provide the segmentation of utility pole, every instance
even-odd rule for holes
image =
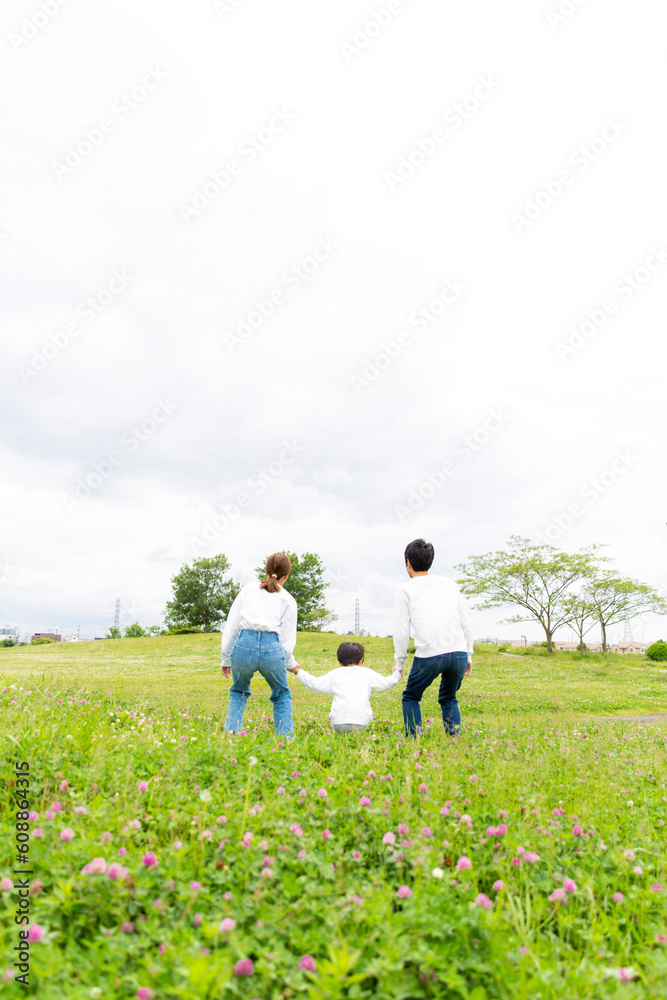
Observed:
[[[355,610],[354,635],[360,635],[361,628],[360,623],[360,603],[359,598],[356,598],[355,603]]]
[[[115,608],[114,627],[119,630],[120,624],[120,617],[121,599],[117,597]]]

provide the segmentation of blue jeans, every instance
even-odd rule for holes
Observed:
[[[244,712],[247,700],[250,696],[250,683],[253,675],[257,669],[270,686],[275,732],[281,735],[293,736],[292,702],[287,677],[285,654],[277,633],[242,629],[231,652],[232,684],[230,690],[228,710],[224,730],[236,732],[242,729]]]
[[[468,653],[457,651],[424,658],[414,657],[409,676],[402,695],[402,704],[406,735],[413,736],[422,729],[422,721],[420,703],[424,691],[429,687],[436,677],[441,676],[438,699],[442,713],[443,724],[446,731],[453,735],[459,731],[461,718],[456,695],[461,685],[468,662]]]

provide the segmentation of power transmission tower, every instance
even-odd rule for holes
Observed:
[[[623,640],[625,642],[633,642],[633,636],[631,627],[630,620],[625,620],[625,624]]]
[[[114,628],[119,629],[120,625],[120,619],[121,599],[117,597],[115,608]]]
[[[354,634],[359,635],[361,634],[360,617],[360,602],[358,597],[355,601],[355,611]]]

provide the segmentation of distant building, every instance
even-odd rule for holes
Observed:
[[[86,641],[82,639],[77,635],[70,635],[62,637],[62,642],[66,643],[77,642],[81,642]]]
[[[578,642],[562,642],[554,641],[554,645],[557,650],[564,651],[576,651],[579,644]],[[587,650],[591,652],[602,652],[602,645],[600,642],[585,643]]]
[[[19,636],[19,630],[15,628],[6,627],[4,628],[0,628],[0,640],[9,638],[14,640],[18,642]]]
[[[619,654],[636,653],[645,653],[648,647],[648,644],[631,641],[625,641],[610,646],[611,651]]]
[[[44,638],[49,639],[55,642],[61,642],[63,637],[59,634],[51,633],[35,633],[31,638],[31,642],[37,639]]]

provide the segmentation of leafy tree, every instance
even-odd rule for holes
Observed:
[[[647,647],[646,656],[653,661],[662,661],[667,660],[667,643],[662,640],[659,640]]]
[[[16,643],[12,638],[6,638],[0,641],[0,646],[6,648],[15,647]]]
[[[560,551],[549,545],[534,545],[527,539],[513,535],[508,542],[508,551],[499,551],[471,557],[468,561],[455,567],[465,575],[458,581],[464,594],[480,598],[479,609],[487,609],[509,605],[518,605],[525,612],[505,619],[509,624],[535,620],[543,627],[546,636],[547,652],[554,653],[553,634],[570,620],[570,613],[563,601],[574,583],[593,574],[604,557],[597,555],[598,546],[591,546],[574,555]]]
[[[623,578],[611,572],[605,572],[595,578],[589,580],[584,589],[584,597],[590,602],[594,613],[601,626],[603,651],[608,651],[607,630],[611,625],[626,621],[645,613],[664,614],[667,610],[667,600],[661,596],[655,588],[630,578]]]
[[[138,622],[135,622],[130,625],[125,627],[124,633],[124,637],[133,638],[144,637],[148,634]]]
[[[298,609],[297,627],[299,631],[321,631],[324,626],[338,618],[324,606],[325,589],[330,585],[324,579],[325,568],[320,557],[313,553],[305,553],[301,556],[285,550],[293,567],[284,587],[295,599]],[[255,569],[260,579],[265,579],[265,565]]]
[[[567,621],[563,623],[568,625],[574,629],[578,637],[577,651],[586,652],[587,648],[584,637],[597,622],[597,618],[594,606],[584,593],[578,594],[566,594],[563,600],[563,607],[566,615],[569,616]]]
[[[213,557],[203,557],[193,560],[192,565],[184,564],[176,575],[172,576],[173,599],[166,605],[165,621],[170,631],[184,627],[203,627],[203,632],[211,632],[219,624],[224,621],[234,600],[240,589],[239,584],[227,576],[230,565],[225,555],[221,554]]]
[[[120,629],[115,626],[110,626],[105,638],[114,639],[118,639],[122,637]]]
[[[148,634],[155,636],[164,634],[162,627],[159,625],[151,626],[146,630]]]

